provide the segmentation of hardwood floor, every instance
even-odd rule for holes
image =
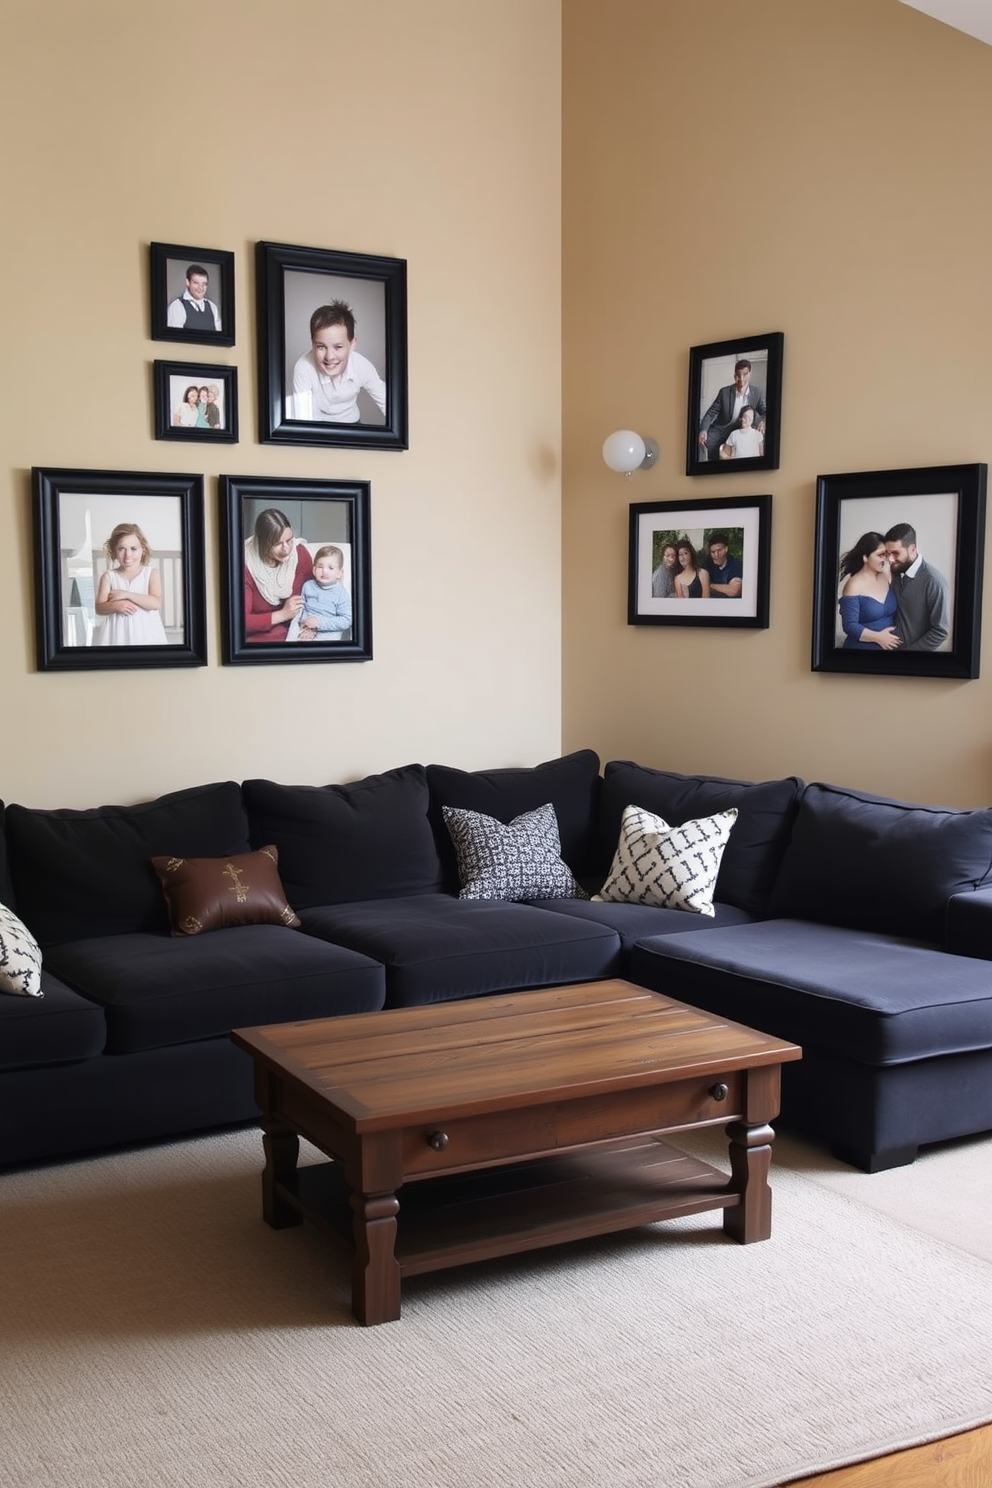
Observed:
[[[933,1443],[826,1473],[797,1480],[805,1488],[986,1488],[992,1481],[992,1424]]]

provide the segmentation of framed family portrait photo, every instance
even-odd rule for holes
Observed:
[[[235,345],[234,253],[229,251],[152,242],[150,246],[150,299],[152,339],[206,343],[227,347]]]
[[[154,364],[155,438],[162,440],[181,440],[234,443],[238,441],[237,368],[218,365],[155,360]]]
[[[204,589],[203,493],[201,476],[44,468],[32,470],[36,564],[37,653],[39,670],[82,670],[206,665],[207,660]]]
[[[223,534],[224,659],[228,664],[365,661],[372,659],[370,523],[370,484],[365,481],[284,480],[276,478],[220,476],[221,521]]]
[[[674,500],[630,505],[628,601],[628,624],[761,628],[769,626],[769,578],[771,531],[771,496],[761,495],[716,502]]]
[[[408,448],[407,315],[406,260],[264,242],[256,246],[259,362],[259,439],[264,442],[388,449]]]
[[[686,472],[689,476],[778,469],[780,449],[784,334],[777,331],[690,348]]]
[[[812,657],[812,670],[887,676],[975,678],[979,675],[987,468],[984,463],[820,476],[817,481],[816,536]]]

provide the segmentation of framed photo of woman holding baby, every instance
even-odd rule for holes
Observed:
[[[406,260],[265,242],[256,244],[257,270],[259,372],[259,439],[266,442],[390,449],[408,448]]]
[[[372,660],[369,525],[370,485],[363,481],[286,480],[277,478],[220,476],[221,518],[225,556],[224,657],[226,664]]]

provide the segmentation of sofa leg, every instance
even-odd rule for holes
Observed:
[[[918,1156],[919,1149],[918,1144],[914,1144],[872,1152],[867,1152],[834,1143],[831,1147],[832,1155],[840,1161],[847,1163],[868,1173],[874,1173],[898,1167],[912,1164]]]

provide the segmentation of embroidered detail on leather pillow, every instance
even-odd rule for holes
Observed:
[[[629,804],[622,813],[620,837],[608,878],[592,902],[623,901],[679,909],[714,917],[713,895],[724,850],[738,812],[734,808],[672,828],[663,818]]]
[[[44,995],[40,985],[42,954],[37,942],[25,925],[8,907],[0,904],[0,992],[21,996],[40,997]]]
[[[554,806],[549,803],[520,815],[507,824],[479,812],[445,806],[442,813],[456,852],[461,899],[515,901],[563,898],[588,898],[562,859],[558,824]]]
[[[278,870],[278,854],[276,846],[268,845],[255,852],[219,858],[195,858],[155,857],[150,860],[160,880],[168,908],[172,936],[189,936],[223,928],[259,924],[278,924],[297,929],[302,924],[287,901]]]

